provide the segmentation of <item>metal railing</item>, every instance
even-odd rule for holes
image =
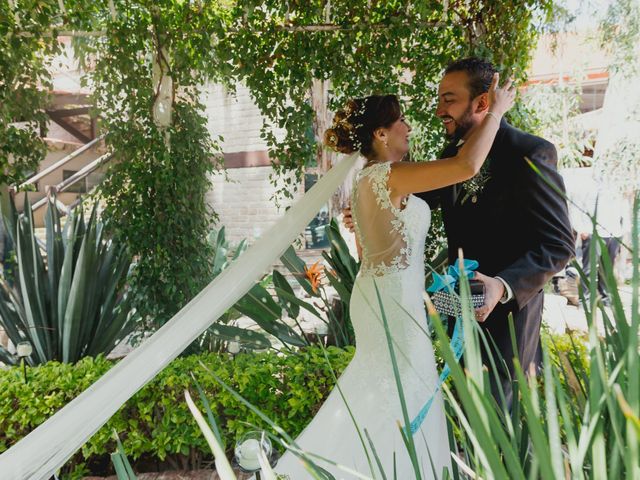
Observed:
[[[91,148],[103,139],[105,136],[104,134],[97,137],[93,140],[79,148],[50,166],[31,177],[17,187],[17,191],[27,186],[35,183],[47,175],[53,172]]]
[[[113,153],[106,153],[85,166],[68,178],[55,185],[46,186],[46,196],[36,202],[32,206],[33,213],[48,203],[51,194],[56,193],[63,192],[68,189],[73,185],[85,179],[94,171],[113,158]],[[13,193],[37,182],[48,175],[59,169],[69,162],[95,146],[106,137],[104,133],[43,170],[37,173],[16,187],[15,185],[10,187],[11,192]],[[58,200],[55,201],[56,206],[62,213],[67,214],[81,203],[80,198],[71,203],[68,207]]]
[[[48,187],[46,196],[33,204],[32,209],[34,212],[49,202],[49,196],[53,193],[58,193],[63,192],[76,183],[86,178],[91,173],[107,162],[112,159],[114,153],[110,152],[99,157],[68,178],[56,185]],[[62,209],[61,206],[61,202],[55,202],[58,209],[66,213],[67,213],[80,203],[76,201],[71,205]]]

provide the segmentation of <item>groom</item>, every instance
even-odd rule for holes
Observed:
[[[456,263],[459,249],[463,250],[465,258],[477,260],[481,271],[476,278],[484,282],[486,292],[485,305],[476,310],[476,317],[485,333],[489,335],[506,364],[506,369],[498,367],[507,405],[511,405],[511,379],[515,378],[512,358],[517,355],[526,374],[541,362],[540,333],[543,304],[543,286],[554,274],[562,269],[573,255],[574,243],[566,202],[561,194],[565,189],[556,167],[557,159],[556,149],[550,142],[512,127],[503,119],[488,158],[479,174],[466,182],[434,191],[417,194],[433,208],[441,207],[448,246],[450,264]],[[450,142],[441,154],[442,158],[455,156],[459,147],[484,118],[488,111],[487,92],[496,69],[490,62],[477,58],[467,58],[450,64],[439,85],[437,115],[442,121]],[[513,314],[517,352],[513,352],[508,321],[509,313]],[[350,212],[346,211],[345,225],[350,226]],[[491,374],[494,397],[499,397]],[[539,174],[528,164],[527,159],[539,170]]]

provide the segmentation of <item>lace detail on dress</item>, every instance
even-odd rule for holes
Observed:
[[[352,199],[352,208],[356,234],[362,249],[362,257],[361,275],[372,275],[379,276],[398,272],[408,267],[412,256],[412,251],[409,225],[415,225],[420,222],[421,208],[413,206],[411,201],[416,197],[409,196],[402,209],[396,207],[391,203],[388,187],[388,180],[391,167],[390,161],[373,165],[364,169],[356,176]]]
[[[353,287],[350,303],[351,319],[357,343],[355,356],[338,381],[340,388],[333,391],[316,416],[296,441],[305,451],[311,451],[363,473],[369,472],[369,463],[360,445],[359,432],[353,427],[352,414],[360,428],[366,428],[376,449],[381,452],[394,452],[398,454],[380,456],[382,469],[388,476],[395,471],[397,479],[415,478],[414,464],[403,445],[397,422],[403,418],[394,369],[387,341],[387,331],[393,342],[397,368],[410,418],[414,418],[434,392],[438,377],[429,335],[425,334],[427,323],[422,294],[424,290],[424,244],[430,222],[430,210],[427,204],[416,196],[409,196],[403,210],[392,206],[387,189],[390,164],[376,164],[361,171],[355,181],[352,200],[352,211],[358,239],[362,248],[362,265]],[[442,398],[439,392],[426,419],[414,437],[416,441],[416,455],[425,480],[437,480],[444,468],[450,468],[450,454]],[[297,480],[307,480],[311,478],[295,455],[287,451],[279,461],[277,471]],[[336,478],[350,480],[354,478],[328,464],[326,469]]]

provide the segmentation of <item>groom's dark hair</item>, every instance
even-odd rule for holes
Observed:
[[[492,63],[484,59],[476,57],[471,57],[459,60],[450,64],[445,70],[445,74],[461,71],[466,72],[469,78],[468,86],[472,99],[483,93],[487,92],[491,84],[494,75],[497,71]]]

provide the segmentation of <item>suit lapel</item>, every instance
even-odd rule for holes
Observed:
[[[501,121],[501,126],[497,133],[489,153],[482,168],[483,168],[490,177],[483,183],[483,187],[475,197],[478,198],[482,195],[488,184],[495,180],[493,169],[496,167],[495,162],[498,157],[500,157],[500,145],[505,131],[508,124],[504,118]],[[458,207],[462,206],[462,199],[464,198],[465,190],[463,186],[464,182],[455,184],[453,190],[454,194],[453,207]],[[459,147],[454,147],[456,153]],[[468,201],[472,201],[470,198]]]

